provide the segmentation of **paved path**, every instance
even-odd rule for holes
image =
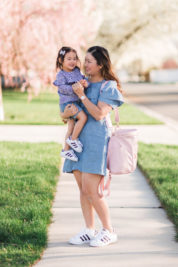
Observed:
[[[66,126],[23,126],[19,125],[15,126],[11,125],[0,125],[0,141],[11,141],[34,142],[56,142],[63,143],[66,130]],[[129,128],[136,127],[139,131],[139,141],[147,143],[155,143],[170,144],[174,144],[178,145],[178,127],[174,129],[175,128],[168,125],[164,125],[148,126],[150,125],[142,126],[135,126],[129,125],[127,126],[123,125],[122,128]]]
[[[64,141],[65,134],[66,130],[66,126],[52,126],[24,125],[0,125],[0,141],[8,141],[29,142],[56,142],[63,143]]]
[[[138,169],[133,174],[121,176],[113,176],[111,188],[111,195],[109,199],[108,198],[113,224],[118,233],[119,239],[117,243],[103,248],[94,248],[87,246],[76,246],[68,244],[68,239],[79,231],[84,225],[79,204],[79,195],[77,186],[72,175],[68,174],[63,174],[60,179],[55,200],[53,207],[53,222],[50,226],[49,233],[48,247],[45,251],[41,260],[34,266],[39,267],[66,267],[77,266],[111,267],[178,267],[178,244],[174,240],[175,233],[173,225],[168,219],[165,212],[161,207],[160,203],[154,194],[152,190]],[[102,226],[97,219],[97,230]]]

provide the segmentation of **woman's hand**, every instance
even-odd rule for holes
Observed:
[[[85,95],[84,92],[84,87],[80,84],[82,83],[78,82],[74,84],[73,83],[72,87],[75,94],[80,98],[80,97]]]
[[[78,108],[73,104],[68,104],[65,108],[63,113],[61,115],[62,118],[65,119],[75,115],[78,111]]]

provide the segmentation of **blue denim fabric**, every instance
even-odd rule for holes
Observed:
[[[75,119],[76,119],[77,116],[80,111],[82,111],[82,109],[79,105],[79,101],[75,101],[75,102],[70,101],[62,104],[60,104],[60,111],[63,112],[64,112],[65,107],[69,104],[73,104],[78,108],[78,112],[73,116],[69,117]]]
[[[88,112],[82,102],[81,106],[85,113],[87,114],[88,118],[87,122],[83,128],[79,137],[79,138],[83,145],[83,152],[79,153],[75,152],[79,160],[76,162],[68,160],[65,160],[63,168],[63,172],[67,172],[70,173],[74,170],[78,170],[82,172],[91,173],[95,174],[106,175],[106,171],[107,163],[106,165],[108,143],[109,141],[109,131],[106,124],[105,118],[97,122]],[[110,80],[103,88],[102,92],[100,92],[102,82],[92,83],[89,86],[86,90],[86,94],[90,101],[96,105],[100,101],[104,102],[108,104],[113,108],[114,108],[123,104],[123,99],[121,94],[117,88],[116,82]]]

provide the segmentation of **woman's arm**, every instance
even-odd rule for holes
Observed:
[[[94,104],[85,96],[85,99],[82,100],[83,104],[84,104],[88,111],[95,120],[100,120],[104,118],[112,109],[113,108],[109,105],[103,102],[98,102],[97,106]]]
[[[84,97],[85,98],[81,99],[83,103],[87,109],[90,114],[97,120],[101,120],[102,119],[111,111],[112,107],[109,105],[103,102],[101,102],[99,101],[97,106],[90,101],[84,93],[84,89],[81,85],[80,83],[77,83],[72,86],[74,91],[78,96],[80,99],[83,95]]]

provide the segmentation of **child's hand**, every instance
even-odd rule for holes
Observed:
[[[72,88],[74,92],[79,98],[84,95],[84,89],[83,85],[79,82],[75,83],[72,85]]]
[[[63,123],[66,124],[67,123],[67,119],[62,119]]]
[[[88,87],[88,83],[87,80],[83,79],[79,81],[84,88]]]

